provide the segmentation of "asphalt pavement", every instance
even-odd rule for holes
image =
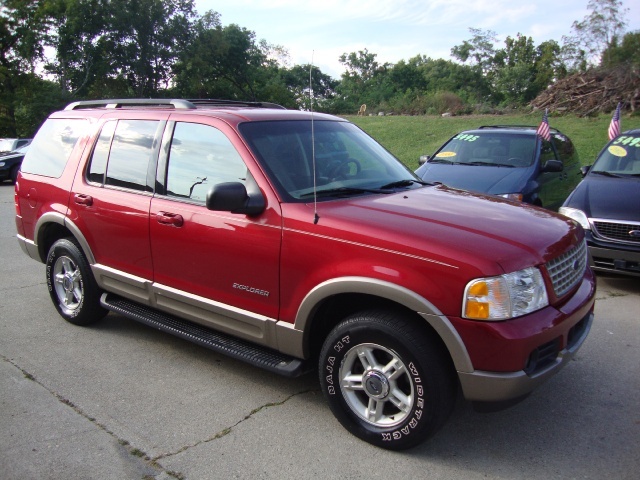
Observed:
[[[52,306],[46,288],[43,265],[23,255],[15,238],[13,186],[2,182],[0,192],[0,478],[5,480],[82,479],[327,479],[583,479],[636,480],[640,469],[640,279],[610,276],[599,277],[595,319],[589,338],[569,365],[520,404],[498,413],[476,413],[470,405],[460,400],[448,424],[433,438],[408,452],[390,452],[368,445],[349,434],[333,417],[322,396],[315,375],[290,380],[249,366],[113,314],[93,327],[77,327],[63,321]]]

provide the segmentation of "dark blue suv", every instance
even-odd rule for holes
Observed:
[[[424,180],[430,182],[440,182],[449,186],[471,191],[491,194],[544,207],[556,211],[580,180],[580,164],[577,152],[569,138],[556,129],[551,129],[551,141],[546,141],[536,134],[537,127],[496,125],[461,132],[451,138],[431,156],[423,156],[420,160],[421,165],[415,172]]]
[[[584,178],[568,198],[559,211],[578,222],[585,228],[592,269],[601,272],[611,272],[640,277],[640,129],[627,131],[610,141],[600,153],[592,167],[583,167]]]

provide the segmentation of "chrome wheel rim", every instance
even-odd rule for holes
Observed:
[[[61,306],[70,311],[75,310],[80,307],[83,297],[83,289],[81,275],[78,265],[70,258],[65,256],[60,256],[56,261],[53,268],[53,274],[54,286],[57,297]]]
[[[380,345],[367,343],[358,345],[352,348],[347,352],[340,368],[340,388],[347,403],[353,412],[366,422],[374,426],[386,428],[395,426],[403,422],[411,413],[415,400],[414,385],[407,367],[396,353]]]

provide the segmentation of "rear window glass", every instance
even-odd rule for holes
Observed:
[[[49,119],[43,124],[31,145],[22,163],[21,169],[23,172],[57,178],[61,176],[68,160],[80,136],[84,134],[90,122],[85,119]]]

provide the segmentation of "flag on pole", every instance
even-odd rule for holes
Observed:
[[[541,123],[538,128],[536,134],[542,138],[547,141],[550,141],[550,130],[548,122],[548,111],[546,108]]]
[[[614,113],[608,129],[609,141],[620,135],[620,103],[618,103],[617,107]]]

